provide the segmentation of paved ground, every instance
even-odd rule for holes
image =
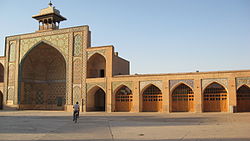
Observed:
[[[212,141],[216,140],[225,141],[250,141],[250,113],[237,113],[233,114],[225,113],[204,113],[200,114],[184,113],[173,113],[169,114],[157,113],[91,113],[83,114],[82,112],[78,123],[73,123],[71,113],[67,112],[37,111],[0,111],[0,141],[4,141],[8,140],[13,141],[17,141],[24,140],[29,141],[33,140],[46,141],[56,140],[54,141],[139,141],[177,141],[182,140],[191,141],[195,140],[204,141]]]

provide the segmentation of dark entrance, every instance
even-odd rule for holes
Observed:
[[[105,93],[102,89],[98,89],[95,94],[94,96],[95,100],[94,104],[95,102],[95,111],[105,111]]]

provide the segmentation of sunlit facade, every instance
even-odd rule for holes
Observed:
[[[39,27],[37,31],[33,33],[16,35],[6,37],[5,56],[0,57],[0,109],[18,109],[57,110],[72,111],[72,105],[79,101],[82,112],[102,111],[107,112],[194,112],[198,113],[203,112],[250,112],[250,70],[210,72],[197,72],[187,73],[130,75],[129,61],[122,58],[114,50],[114,46],[109,46],[91,47],[91,33],[88,26],[82,26],[60,29],[58,24],[67,19],[61,15],[59,10],[55,9],[50,2],[48,8],[42,9],[38,15],[32,16],[39,22]],[[155,60],[156,62],[165,62],[162,60]]]

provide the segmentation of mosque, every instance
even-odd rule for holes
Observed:
[[[122,58],[115,52],[113,46],[107,46],[91,47],[91,32],[88,25],[60,29],[59,24],[66,20],[54,6],[50,2],[47,8],[40,10],[39,14],[31,16],[39,22],[38,30],[32,33],[9,36],[5,38],[5,55],[0,58],[0,109],[43,110],[57,110],[72,111],[72,105],[79,101],[82,112],[102,111],[107,112],[163,112],[167,113],[174,112],[192,112],[196,113],[207,112],[250,112],[250,70],[182,73],[160,74],[130,75],[129,61]]]

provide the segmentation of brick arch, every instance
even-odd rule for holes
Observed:
[[[91,51],[87,52],[87,58],[90,59],[93,55],[98,54],[102,55],[106,60],[106,51],[104,50],[94,50],[96,51]]]
[[[151,86],[155,86],[156,87],[162,92],[162,90],[156,85],[151,83],[149,84],[148,84],[141,89],[140,94],[143,94],[144,91]]]
[[[208,86],[209,86],[214,83],[216,83],[220,85],[228,92],[227,86],[224,85],[226,84],[223,84],[217,81],[211,81],[211,82],[205,85],[202,91],[203,94],[205,90]]]
[[[66,103],[66,64],[67,66],[66,60],[61,52],[55,47],[43,41],[40,41],[27,51],[25,55],[22,59],[19,65],[19,90],[18,90],[20,106],[23,109],[33,109],[40,110],[38,109],[59,110],[64,110],[64,106]],[[43,90],[40,92],[36,92],[39,96],[36,97],[34,90]],[[39,101],[36,103],[32,102],[32,103],[28,102],[29,99],[33,101]],[[26,89],[27,87],[31,87],[32,91]],[[28,95],[31,99],[27,97]]]
[[[102,90],[106,92],[105,86],[103,86],[97,83],[98,84],[94,84],[87,88],[87,92],[88,92],[97,87],[101,88]]]
[[[153,85],[160,89],[162,91],[163,90],[162,81],[158,80],[154,80],[156,81],[141,81],[140,84],[140,93],[142,93],[145,89],[146,88],[151,85]]]
[[[141,108],[140,107],[141,111],[146,112],[158,112],[162,111],[162,92],[158,87],[153,84],[149,84],[143,88],[140,95],[140,100],[142,104],[140,104]]]
[[[250,112],[250,87],[248,85],[244,84],[242,85],[237,90],[237,112]]]
[[[182,82],[178,83],[180,84],[175,85],[175,87],[171,90],[170,95],[171,111],[174,112],[194,112],[194,92],[192,88],[188,85]]]
[[[114,94],[117,93],[118,90],[124,86],[129,88],[131,91],[131,89],[128,85],[124,84],[119,84],[121,85],[117,86],[113,92]]]
[[[170,94],[172,94],[172,93],[176,88],[182,84],[186,85],[187,86],[193,91],[194,91],[193,87],[186,83],[186,82],[181,81],[177,83],[178,84],[173,85],[170,91]]]
[[[100,87],[99,86],[95,86],[91,88],[87,93],[87,98],[86,103],[87,103],[86,107],[88,112],[95,111],[105,111],[106,109],[106,94],[104,90]]]
[[[203,111],[206,112],[227,112],[228,110],[228,92],[226,88],[221,84],[217,82],[213,82],[208,84],[202,92],[203,102]]]
[[[27,50],[29,51],[27,51],[22,55],[24,56],[20,56],[21,58],[20,57],[21,61],[19,62],[22,62],[31,51],[35,48],[42,44],[45,44],[50,46],[57,50],[59,53],[60,51],[60,53],[63,57],[66,63],[67,61],[67,59],[65,58],[67,58],[63,52],[64,51],[60,50],[61,49],[54,44],[46,40],[42,40],[40,41],[39,41],[33,45],[32,46],[32,47]]]
[[[250,84],[245,83],[243,84],[242,84],[238,86],[237,85],[237,90],[241,87],[245,85],[246,86],[250,88]]]
[[[115,99],[115,111],[118,112],[130,112],[132,107],[133,101],[133,94],[131,89],[127,86],[122,84],[123,85],[121,85],[115,89],[114,94],[113,92]]]
[[[88,60],[87,63],[87,78],[93,78],[106,77],[106,60],[104,56],[98,53],[93,54]]]

